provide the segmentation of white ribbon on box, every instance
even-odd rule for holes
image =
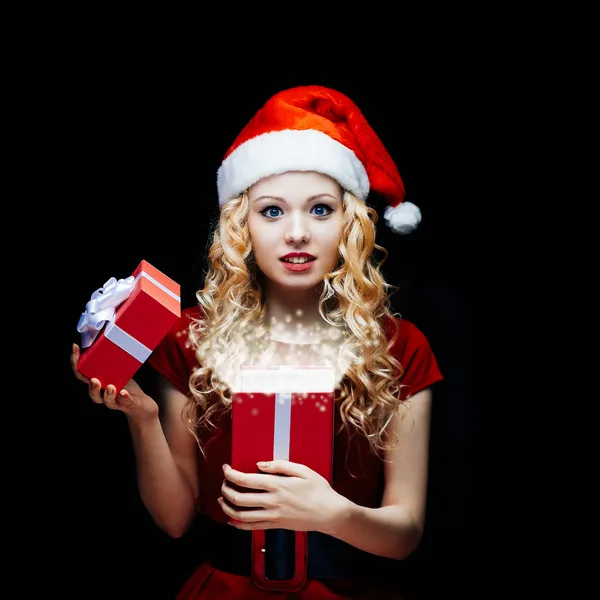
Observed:
[[[106,325],[104,333],[107,338],[142,363],[148,358],[152,351],[114,323],[116,312],[118,308],[132,293],[140,277],[146,278],[169,295],[179,301],[180,297],[147,273],[142,270],[136,277],[130,276],[125,279],[110,278],[104,285],[93,292],[90,300],[86,305],[85,310],[81,315],[76,329],[82,336],[82,348],[87,348],[92,345],[102,329]]]
[[[289,460],[289,452],[291,421],[291,407],[292,393],[321,393],[334,390],[335,384],[335,369],[328,367],[286,367],[282,366],[269,368],[253,367],[242,367],[237,386],[240,392],[249,393],[275,393],[275,410],[273,452],[273,460]]]

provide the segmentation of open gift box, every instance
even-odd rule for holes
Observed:
[[[118,280],[111,278],[100,288],[95,291],[80,318],[77,329],[82,335],[82,350],[77,369],[86,377],[99,379],[103,389],[111,383],[119,392],[135,374],[181,315],[180,285],[143,259],[129,278]]]
[[[242,367],[233,396],[232,413],[232,467],[246,473],[259,472],[256,462],[281,459],[306,465],[332,483],[335,404],[334,400],[335,372],[333,367]],[[308,558],[307,532],[289,532],[281,530],[252,531],[252,575],[254,583],[261,589],[293,591],[301,589],[306,582]],[[288,549],[292,546],[293,560],[286,560],[283,555],[286,544],[285,535]]]

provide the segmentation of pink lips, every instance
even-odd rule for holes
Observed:
[[[281,261],[285,268],[291,271],[298,272],[306,271],[310,269],[315,260],[311,260],[304,263],[293,263],[289,262]]]
[[[317,258],[308,253],[304,252],[291,252],[280,258],[280,260],[294,258],[303,258],[313,259]]]
[[[280,258],[281,261],[288,270],[295,272],[302,272],[306,271],[311,268],[312,263],[317,259],[312,255],[308,253],[304,252],[291,252]],[[290,259],[292,258],[305,258],[309,259],[307,262],[301,263],[286,262],[284,259]]]

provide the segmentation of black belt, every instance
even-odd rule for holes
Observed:
[[[373,578],[379,581],[397,578],[399,565],[398,561],[377,556],[360,550],[333,537],[317,532],[308,532],[308,556],[307,575],[309,579],[358,579]],[[252,571],[252,558],[251,554],[252,536],[250,531],[239,530],[234,527],[210,522],[205,533],[207,541],[207,558],[215,568],[228,572],[240,575],[250,576]],[[266,531],[265,558],[266,575],[271,579],[285,580],[290,578],[294,567],[294,531],[276,529]]]

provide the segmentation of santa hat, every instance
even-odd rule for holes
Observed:
[[[290,171],[315,171],[332,177],[344,188],[364,202],[371,190],[381,195],[389,205],[383,214],[389,227],[398,234],[408,233],[417,227],[421,219],[420,208],[405,200],[404,185],[394,161],[355,103],[342,93],[320,86],[303,86],[281,91],[269,99],[240,133],[226,154],[217,174],[219,206],[236,197],[262,178]]]

